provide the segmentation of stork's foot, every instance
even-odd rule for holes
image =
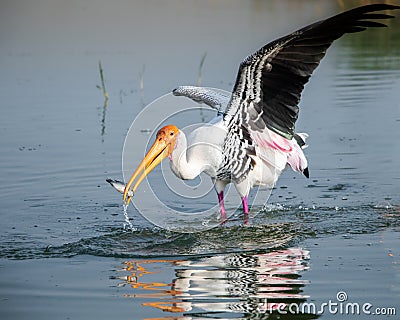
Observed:
[[[244,226],[250,226],[250,220],[249,215],[248,213],[244,213]]]
[[[248,205],[248,200],[247,196],[243,196],[245,197],[242,197],[243,210],[244,216],[244,224],[245,226],[249,226],[250,224],[249,212]]]
[[[221,225],[226,225],[224,224],[228,221],[227,217],[226,212],[221,210],[220,213],[220,218],[219,216],[220,224]]]

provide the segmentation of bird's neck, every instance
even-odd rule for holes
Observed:
[[[203,165],[195,159],[190,159],[188,155],[187,148],[188,150],[187,140],[185,134],[181,131],[179,131],[179,135],[176,142],[175,147],[170,157],[171,163],[171,168],[175,175],[177,175],[179,178],[187,180],[196,178],[203,170]]]

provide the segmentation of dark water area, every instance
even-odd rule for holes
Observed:
[[[122,179],[121,160],[125,136],[132,122],[145,105],[179,85],[202,85],[231,91],[240,60],[266,43],[307,24],[364,3],[360,1],[168,1],[78,1],[21,0],[0,3],[0,90],[1,102],[0,133],[0,169],[2,180],[0,187],[0,318],[5,319],[98,319],[114,317],[124,319],[283,319],[344,318],[343,313],[325,311],[291,315],[278,313],[277,304],[300,306],[306,302],[320,306],[330,300],[337,302],[337,293],[346,292],[348,302],[373,304],[371,319],[380,319],[376,307],[393,307],[400,314],[399,240],[400,222],[400,13],[384,28],[347,36],[335,42],[305,88],[296,129],[309,134],[307,155],[311,176],[307,179],[288,170],[282,175],[265,206],[253,208],[257,213],[249,227],[243,227],[240,209],[225,226],[198,233],[177,233],[167,231],[151,224],[132,208],[128,211],[134,230],[126,230],[121,197],[104,180],[108,178]],[[138,160],[143,154],[140,141],[148,140],[154,127],[142,122],[141,134],[137,138]],[[106,107],[99,72],[100,60],[109,97]],[[207,198],[190,205],[200,208],[218,200],[213,193]],[[163,190],[161,173],[155,170],[149,178]],[[349,318],[360,319],[363,315],[345,314]],[[199,80],[199,67],[204,56],[204,61]],[[179,200],[169,199],[178,206]]]

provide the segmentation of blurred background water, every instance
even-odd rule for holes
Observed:
[[[290,291],[283,299],[300,301],[334,296],[338,289],[324,290],[322,285],[336,280],[348,287],[354,296],[365,297],[366,291],[380,292],[378,301],[399,301],[398,253],[395,248],[399,241],[400,131],[400,21],[398,12],[387,28],[344,37],[332,46],[304,91],[297,131],[310,133],[309,146],[306,152],[310,165],[311,178],[307,179],[288,171],[281,177],[264,211],[257,216],[249,229],[236,224],[199,234],[178,235],[155,228],[136,212],[130,212],[136,229],[133,233],[123,229],[124,220],[120,196],[105,183],[105,178],[121,178],[121,156],[125,135],[132,121],[147,103],[183,84],[197,85],[200,62],[204,56],[201,84],[231,91],[240,60],[266,43],[307,24],[370,1],[168,1],[79,1],[3,1],[0,5],[0,84],[1,108],[0,169],[2,180],[0,187],[0,274],[1,291],[0,313],[8,319],[30,318],[109,317],[107,302],[116,308],[115,316],[134,318],[178,317],[239,318],[251,311],[212,305],[205,315],[190,315],[190,309],[163,309],[171,314],[166,317],[157,301],[171,302],[171,295],[119,299],[125,295],[131,297],[138,293],[130,280],[122,287],[119,279],[129,260],[135,271],[142,258],[153,258],[147,263],[153,275],[148,283],[170,283],[174,277],[185,279],[189,277],[182,266],[191,265],[198,271],[195,279],[222,279],[225,286],[241,289],[242,277],[206,273],[211,270],[250,270],[255,276],[248,281],[254,286],[287,288],[276,290],[281,294]],[[267,286],[258,275],[269,276],[270,257],[279,252],[281,268],[291,263],[303,265],[288,277],[304,276],[310,284],[292,287],[285,276],[281,283]],[[222,295],[224,299],[246,297],[239,305],[247,307],[262,296],[246,291],[243,295]],[[102,63],[109,100],[105,109],[98,62]],[[359,268],[385,271],[362,275],[360,282],[340,280],[359,273]],[[196,280],[194,284],[210,295],[210,287]],[[244,263],[240,267],[227,264],[233,257]],[[80,306],[81,297],[88,297],[88,306]],[[211,256],[219,258],[219,265],[206,259]],[[220,296],[212,296],[213,303],[220,303]],[[148,139],[149,133],[144,132],[138,139]],[[205,301],[194,301],[197,309]],[[257,268],[246,263],[254,260]],[[67,312],[75,305],[73,315]],[[190,295],[190,289],[180,290]]]

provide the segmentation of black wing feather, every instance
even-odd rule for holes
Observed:
[[[325,55],[326,51],[333,41],[339,38],[346,33],[353,33],[363,31],[368,27],[387,27],[383,23],[371,21],[365,19],[386,19],[393,18],[393,16],[380,13],[371,13],[375,11],[399,9],[399,6],[384,4],[374,4],[356,8],[310,25],[268,44],[255,53],[244,60],[241,64],[233,92],[233,99],[237,98],[236,92],[240,92],[240,98],[245,101],[250,98],[247,93],[251,91],[260,90],[263,107],[263,118],[268,128],[289,139],[293,137],[294,127],[298,112],[298,105],[304,86],[308,81],[312,73]],[[261,71],[262,80],[258,89],[253,77],[253,83],[241,83],[241,74],[251,67],[267,56]],[[228,115],[236,111],[231,109],[236,105],[232,100],[226,111]]]
[[[299,111],[298,104],[305,85],[325,54],[332,42],[347,33],[354,33],[362,31],[369,27],[386,27],[383,23],[367,20],[372,19],[376,20],[393,18],[394,17],[383,13],[374,13],[375,11],[399,9],[399,6],[384,4],[374,4],[356,8],[307,26],[287,36],[278,39],[266,45],[243,61],[240,66],[231,98],[224,115],[229,130],[224,148],[226,158],[221,169],[225,173],[229,171],[229,167],[241,168],[240,172],[236,169],[232,179],[239,181],[246,176],[251,167],[249,159],[248,154],[254,152],[252,141],[245,141],[243,137],[247,137],[250,130],[262,131],[266,127],[288,139],[293,139],[295,125]],[[234,154],[240,158],[232,158],[234,149],[240,147],[246,147],[247,153],[237,152]],[[250,112],[254,115],[255,111],[261,113],[261,117],[249,117]]]

